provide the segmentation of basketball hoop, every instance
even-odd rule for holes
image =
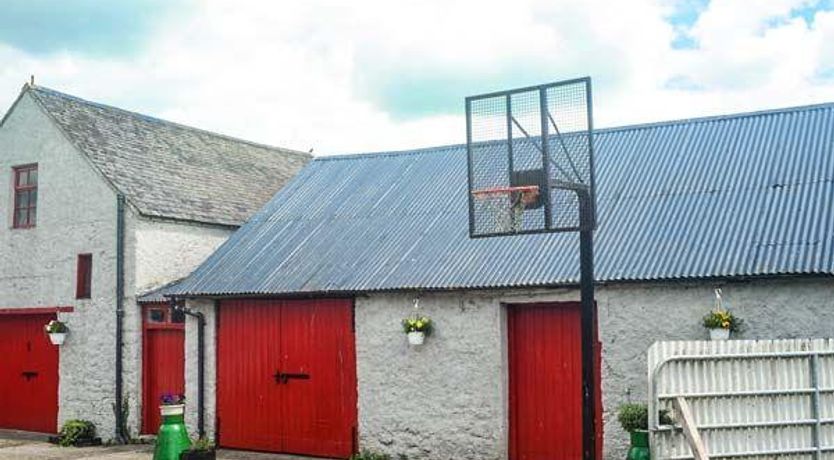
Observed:
[[[471,192],[476,206],[482,206],[493,217],[491,231],[496,233],[503,232],[517,232],[523,230],[523,215],[526,208],[535,204],[539,197],[539,187],[534,185],[522,186],[497,187],[475,190]]]

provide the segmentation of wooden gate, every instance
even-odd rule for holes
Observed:
[[[55,433],[57,429],[58,397],[58,347],[51,344],[43,328],[49,321],[57,317],[53,312],[48,314],[0,314],[0,428],[15,429],[48,433]]]
[[[166,393],[184,393],[184,358],[185,337],[184,324],[180,318],[173,318],[167,304],[147,304],[143,310],[143,403],[142,434],[153,434],[157,433],[161,420],[159,411],[160,399]]]
[[[317,300],[222,300],[218,314],[217,352],[218,356],[217,386],[218,442],[224,447],[329,457],[347,458],[354,452],[356,421],[356,379],[354,335],[352,325],[352,301],[343,299],[321,299]]]
[[[580,314],[580,303],[565,303],[513,304],[507,308],[509,369],[509,426],[510,430],[509,455],[510,460],[574,460],[582,458],[582,368]],[[601,453],[601,399],[598,379],[597,384],[597,450]],[[597,376],[600,369],[600,346],[596,345]]]

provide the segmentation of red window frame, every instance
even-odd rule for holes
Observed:
[[[92,254],[79,254],[77,259],[76,298],[79,299],[87,299],[91,298],[92,264]]]
[[[13,214],[13,228],[30,228],[35,226],[36,220],[37,196],[37,174],[38,168],[37,164],[31,164],[29,165],[18,166],[13,168],[14,191]],[[23,204],[24,198],[25,196],[25,204]]]

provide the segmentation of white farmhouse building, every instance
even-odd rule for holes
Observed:
[[[0,124],[0,209],[5,223],[0,229],[0,366],[0,427],[54,433],[65,419],[82,418],[95,422],[104,440],[156,430],[144,414],[156,414],[157,395],[148,393],[182,386],[183,331],[177,320],[148,308],[145,316],[136,301],[138,295],[186,275],[308,162],[308,154],[256,144],[118,109],[27,84]],[[55,317],[67,323],[70,333],[60,348],[49,343],[42,326]],[[179,378],[168,382],[166,373],[179,366]],[[152,362],[170,356],[180,356],[178,362]],[[117,413],[128,414],[123,424],[117,423]],[[143,375],[143,367],[155,371]]]

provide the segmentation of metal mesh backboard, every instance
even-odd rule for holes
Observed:
[[[470,226],[470,236],[479,237],[547,232],[574,231],[595,228],[593,197],[593,137],[590,77],[544,85],[470,97],[466,99]],[[588,197],[587,216],[580,216],[580,198]]]

